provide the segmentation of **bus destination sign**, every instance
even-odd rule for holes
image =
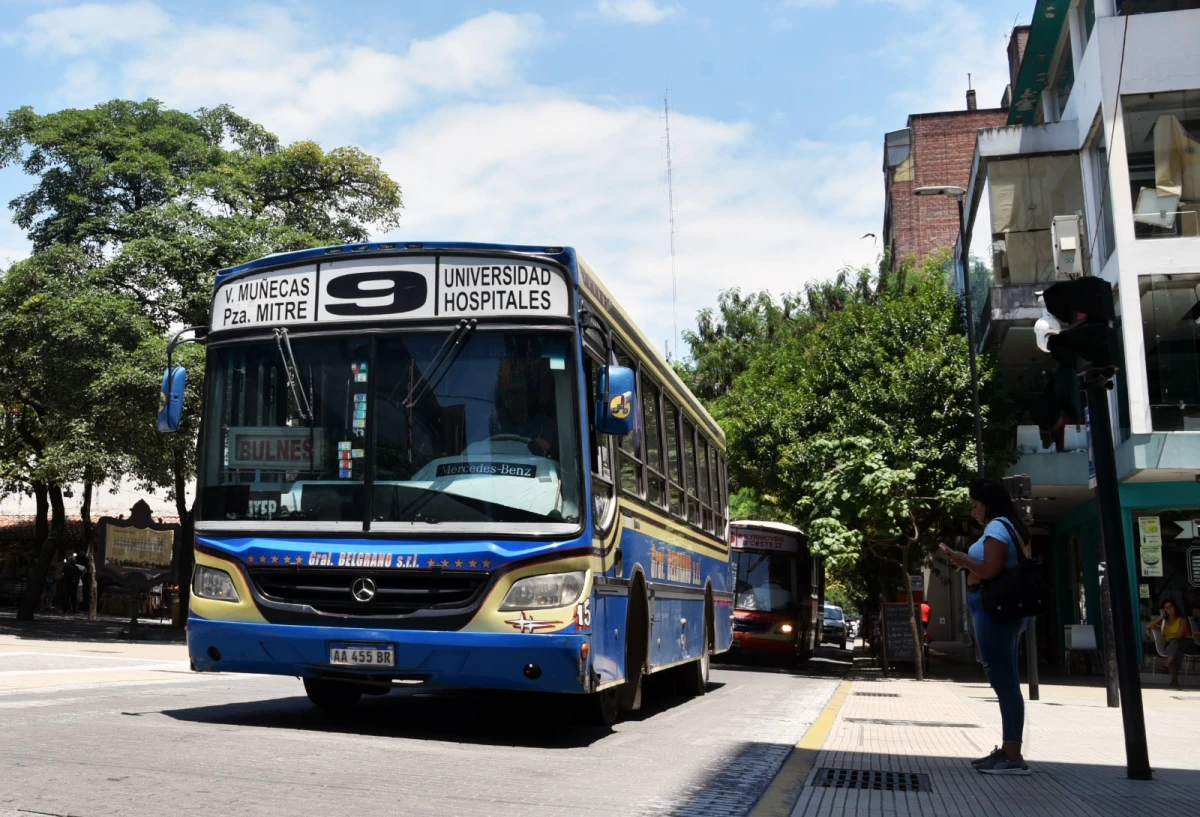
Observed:
[[[565,317],[570,315],[569,289],[561,272],[531,259],[420,256],[395,258],[355,258],[261,273],[229,280],[216,291],[211,331],[277,326],[369,321],[373,322],[449,318],[536,317]]]
[[[743,530],[733,529],[731,539],[732,545],[734,549],[785,552],[797,552],[798,546],[795,537],[784,534],[755,530]]]

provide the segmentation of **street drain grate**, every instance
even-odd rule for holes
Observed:
[[[864,697],[884,697],[893,698],[900,697],[898,693],[863,692],[856,692],[852,695]]]
[[[846,717],[845,722],[874,725],[918,727],[954,728],[980,728],[979,724],[921,721]]]
[[[819,768],[813,778],[812,787],[835,788],[901,792],[932,792],[932,787],[929,774],[916,773],[834,768]]]

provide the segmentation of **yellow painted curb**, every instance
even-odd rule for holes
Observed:
[[[789,817],[797,801],[818,754],[823,747],[831,731],[837,715],[852,686],[852,682],[843,680],[835,691],[825,708],[793,749],[766,791],[750,813],[750,817]]]

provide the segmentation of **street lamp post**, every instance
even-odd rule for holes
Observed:
[[[975,329],[969,268],[966,252],[967,248],[965,232],[964,203],[966,192],[963,188],[955,186],[928,186],[915,189],[913,193],[918,196],[944,195],[956,199],[959,223],[959,243],[964,289],[971,384],[972,392],[977,467],[979,479],[984,478],[984,460]]]

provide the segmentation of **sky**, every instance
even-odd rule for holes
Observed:
[[[93,105],[112,98],[154,98],[182,111],[226,103],[290,141],[313,139],[327,149],[352,144],[378,156],[401,186],[405,205],[400,229],[376,237],[411,241],[456,240],[575,246],[660,349],[725,289],[788,291],[879,258],[883,215],[883,134],[904,127],[909,113],[962,109],[969,72],[983,108],[997,106],[1007,81],[1005,45],[1013,24],[1028,22],[1035,0],[645,0],[306,2],[153,2],[79,3],[50,0],[0,0],[0,114],[27,105],[40,112]],[[677,305],[673,310],[664,95],[669,99],[674,191]],[[7,217],[0,221],[0,264],[29,253],[24,234]],[[30,179],[12,168],[0,171],[0,201],[6,202],[29,187]]]

